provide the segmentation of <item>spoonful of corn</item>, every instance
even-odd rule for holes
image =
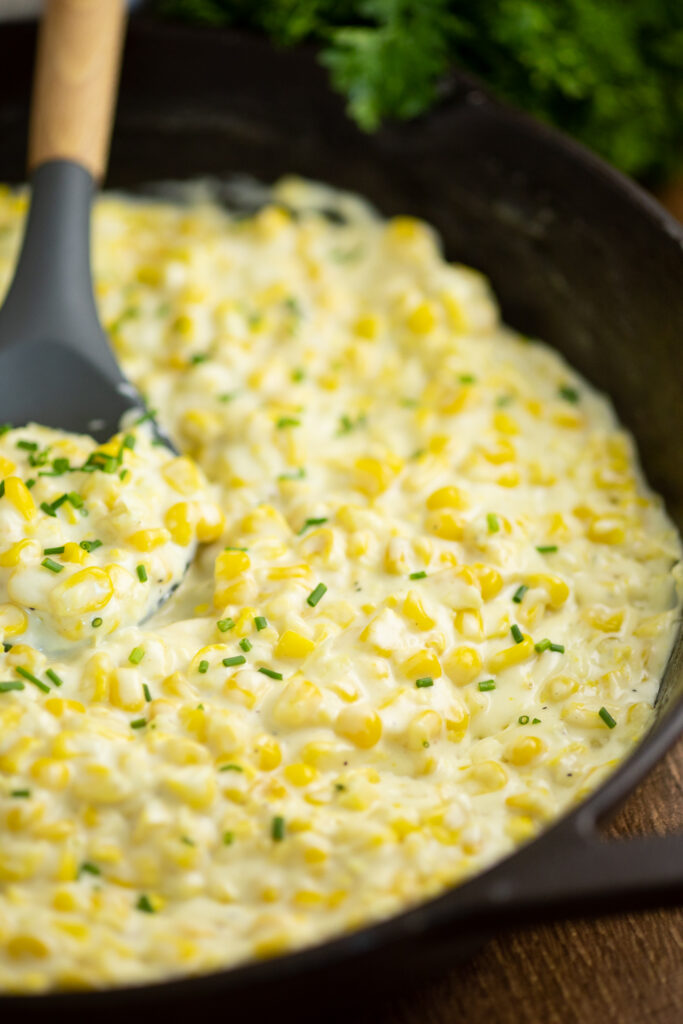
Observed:
[[[125,18],[125,0],[48,0],[40,33],[29,138],[31,202],[17,268],[0,314],[0,378],[4,383],[0,419],[0,499],[0,633],[7,644],[19,637],[38,646],[63,646],[140,621],[153,612],[178,585],[194,555],[198,531],[208,540],[219,517],[207,502],[206,481],[191,460],[181,457],[150,421],[139,394],[121,372],[97,317],[90,266],[90,211],[93,193],[106,161]]]

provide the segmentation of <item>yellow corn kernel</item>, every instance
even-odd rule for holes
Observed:
[[[509,838],[516,843],[522,843],[532,838],[535,834],[537,829],[533,819],[525,815],[514,815],[508,819],[505,825],[505,831]]]
[[[355,322],[353,328],[355,334],[359,337],[367,339],[374,339],[377,335],[379,327],[379,322],[377,317],[372,314],[365,314],[358,317]]]
[[[441,665],[435,654],[431,651],[426,649],[422,649],[404,661],[401,665],[401,669],[408,678],[417,678],[430,677],[434,679],[440,677],[442,673]]]
[[[516,451],[512,443],[504,438],[500,438],[495,448],[486,448],[482,449],[482,453],[485,459],[491,463],[496,465],[516,460]]]
[[[475,782],[480,792],[492,792],[500,790],[506,785],[508,778],[506,770],[497,761],[483,761],[473,765],[467,772],[468,778]]]
[[[545,590],[548,596],[549,603],[553,609],[558,609],[564,605],[569,597],[570,591],[566,582],[559,577],[547,574],[536,574],[528,577],[527,582],[529,587],[539,587]]]
[[[480,563],[476,563],[470,567],[476,579],[480,589],[483,600],[488,601],[497,595],[503,587],[503,578],[499,572],[493,567]]]
[[[382,460],[371,456],[363,456],[358,458],[355,463],[355,469],[356,485],[361,492],[372,498],[384,493],[403,468],[403,459],[389,452]]]
[[[454,514],[450,509],[442,508],[429,513],[426,519],[426,529],[431,533],[445,540],[457,541],[462,539],[464,534],[465,522]]]
[[[35,737],[29,736],[25,736],[17,739],[0,757],[0,771],[6,772],[11,774],[20,772],[30,752],[40,741]]]
[[[527,660],[534,655],[534,643],[531,637],[526,636],[520,643],[516,643],[512,646],[504,649],[494,654],[488,659],[487,668],[494,675],[508,668],[519,664]]]
[[[219,539],[225,527],[225,517],[219,506],[212,502],[205,502],[195,506],[196,532],[197,538],[200,543],[210,543]]]
[[[617,632],[622,628],[625,615],[624,609],[617,609],[597,605],[582,610],[582,618],[594,628],[604,632]]]
[[[14,471],[16,467],[14,462],[4,456],[0,455],[0,478],[4,478],[11,474]]]
[[[304,658],[314,650],[316,645],[312,640],[295,631],[290,629],[285,631],[280,638],[274,652],[277,657],[292,658],[296,659],[300,658]]]
[[[62,717],[66,711],[73,711],[81,714],[85,713],[85,706],[79,701],[55,697],[51,697],[45,700],[44,705],[45,709],[56,717]]]
[[[187,502],[181,502],[175,504],[168,509],[164,517],[164,523],[175,543],[182,546],[187,546],[192,542],[194,535],[194,518],[192,506]]]
[[[136,671],[126,668],[112,671],[109,682],[109,699],[111,704],[120,709],[131,712],[140,710],[145,705],[145,698]]]
[[[458,488],[454,486],[445,486],[435,491],[427,498],[426,503],[427,509],[432,510],[447,508],[451,508],[462,509],[467,507],[467,501],[462,491]]]
[[[474,648],[466,646],[461,646],[456,648],[449,654],[444,663],[445,671],[449,678],[455,685],[463,686],[471,682],[481,673],[482,665],[482,660],[478,651]]]
[[[194,461],[186,456],[179,456],[166,463],[162,468],[161,472],[166,482],[175,490],[184,496],[188,496],[203,487],[205,482],[203,475]]]
[[[386,227],[387,236],[393,241],[400,242],[407,242],[414,241],[425,236],[427,230],[424,224],[416,218],[405,216],[396,216],[389,220]]]
[[[70,563],[81,564],[85,564],[89,558],[88,553],[77,543],[72,541],[66,543],[64,546],[64,551],[62,555],[62,560]]]
[[[317,771],[312,765],[305,763],[296,763],[287,766],[284,770],[284,774],[287,780],[293,785],[300,787],[310,784],[317,776]]]
[[[0,566],[5,567],[14,567],[33,557],[37,557],[40,552],[40,545],[34,540],[25,538],[14,543],[10,547],[0,554]]]
[[[12,475],[4,480],[4,492],[7,499],[22,516],[26,521],[30,521],[34,516],[36,512],[36,506],[33,498],[29,490],[21,479]]]
[[[324,898],[322,894],[313,890],[299,890],[294,894],[293,901],[297,906],[308,907],[318,906],[322,903]]]
[[[28,617],[23,609],[12,603],[0,604],[0,634],[5,638],[17,636],[22,634],[26,631],[28,624]]]
[[[195,707],[186,705],[179,710],[178,717],[186,729],[191,733],[201,742],[205,742],[207,733],[207,716],[203,707]]]
[[[257,757],[257,763],[260,770],[265,771],[271,771],[277,768],[281,762],[282,756],[280,745],[274,738],[265,735],[256,740],[254,747]]]
[[[611,545],[617,545],[622,544],[625,540],[626,534],[624,521],[614,517],[595,518],[590,524],[587,533],[589,539],[596,543],[601,543]]]
[[[279,727],[285,729],[293,729],[326,724],[329,717],[324,705],[323,697],[319,688],[310,681],[295,676],[284,687],[271,709],[272,721]]]
[[[309,565],[305,563],[293,564],[281,566],[276,566],[270,569],[267,574],[269,579],[278,580],[301,579],[307,579],[311,574],[311,569]]]
[[[163,277],[162,270],[158,265],[150,264],[138,266],[136,273],[136,278],[139,283],[152,286],[158,286],[162,283]]]
[[[445,719],[446,734],[449,741],[454,742],[461,742],[466,735],[470,720],[470,716],[466,708],[455,704],[450,707]]]
[[[547,748],[543,740],[536,736],[530,735],[518,737],[508,748],[506,754],[508,760],[517,766],[524,766],[536,760]]]
[[[408,592],[403,604],[403,613],[419,630],[426,631],[432,629],[437,622],[426,611],[419,595],[414,589]]]
[[[50,606],[54,613],[63,617],[77,616],[104,608],[113,596],[114,588],[107,572],[97,567],[91,567],[80,570],[63,582],[54,587],[49,596]]]
[[[484,627],[483,618],[481,612],[477,607],[473,609],[462,609],[455,612],[453,620],[455,629],[458,634],[463,637],[475,641],[481,641],[484,636]]]
[[[564,675],[558,675],[547,680],[544,684],[540,692],[541,699],[545,702],[560,703],[576,692],[579,686],[578,681],[572,677]]]
[[[417,751],[424,749],[439,738],[443,727],[443,722],[441,716],[433,710],[426,710],[419,713],[412,718],[405,732],[405,743],[410,750]]]
[[[58,791],[64,789],[68,784],[71,773],[69,765],[60,760],[46,757],[42,757],[35,760],[31,766],[30,771],[32,778],[47,789]]]
[[[234,550],[227,550],[220,553],[216,560],[214,574],[217,581],[225,581],[234,579],[250,568],[251,562],[249,556],[246,552]]]
[[[127,543],[131,544],[136,550],[143,552],[147,552],[155,549],[169,542],[171,538],[168,530],[164,528],[150,528],[152,529],[140,530],[128,536]]]
[[[33,877],[40,866],[44,858],[43,852],[36,848],[15,853],[5,847],[4,843],[0,848],[0,882],[18,882],[27,880]]]
[[[166,788],[184,803],[196,810],[202,810],[207,808],[214,802],[217,792],[216,780],[210,775],[204,774],[202,769],[202,774],[188,775],[181,778],[175,777],[167,777],[164,782]],[[194,769],[199,773],[201,769]]]
[[[251,534],[266,534],[271,537],[287,538],[291,536],[292,530],[283,514],[273,506],[268,504],[262,504],[243,517],[240,528],[245,532]]]
[[[324,863],[327,859],[327,852],[315,846],[307,846],[304,851],[304,859],[307,864],[314,865]]]
[[[496,478],[496,483],[500,486],[511,488],[518,486],[521,479],[519,472],[515,468],[510,468],[505,471]]]
[[[371,708],[357,704],[353,704],[340,711],[334,723],[334,729],[337,734],[347,739],[362,749],[369,749],[378,743],[382,734],[382,721],[378,714]]]
[[[56,891],[52,900],[52,906],[57,910],[63,912],[70,912],[75,910],[78,904],[75,896],[71,891],[65,888]]]
[[[493,419],[494,428],[501,433],[514,436],[519,433],[519,426],[516,420],[507,413],[501,410],[495,413]]]
[[[412,310],[407,318],[407,324],[411,331],[417,334],[422,335],[430,333],[436,325],[436,317],[433,305],[427,301],[423,301]]]
[[[562,720],[566,721],[573,725],[583,729],[606,729],[606,725],[596,709],[587,706],[580,702],[573,702],[570,704],[566,705],[561,714]],[[619,711],[615,708],[606,708],[617,721],[619,716]]]
[[[15,960],[30,959],[43,959],[49,955],[49,947],[38,937],[29,933],[18,933],[9,940],[6,945],[6,951],[10,958]]]

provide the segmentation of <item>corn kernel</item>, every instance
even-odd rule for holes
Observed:
[[[280,638],[275,650],[275,656],[280,657],[297,659],[304,658],[312,652],[315,648],[315,644],[312,640],[293,630],[286,630]]]
[[[169,485],[184,496],[188,496],[202,487],[205,483],[203,475],[194,461],[186,456],[180,456],[163,465],[161,472],[164,478]]]
[[[471,682],[482,672],[482,660],[478,651],[474,647],[462,646],[456,648],[449,654],[444,663],[444,667],[449,678],[456,686],[463,686]]]
[[[436,317],[434,309],[431,303],[424,301],[414,308],[407,317],[407,324],[411,331],[417,334],[422,335],[430,333],[436,325]]]
[[[426,505],[427,509],[432,510],[446,508],[451,508],[462,509],[467,507],[467,501],[461,490],[454,486],[445,486],[435,491],[427,498]]]
[[[188,546],[194,538],[194,517],[192,508],[188,502],[181,502],[175,504],[168,509],[164,517],[164,523],[175,543],[182,546]]]
[[[507,759],[517,766],[524,766],[536,760],[546,749],[546,744],[537,736],[530,735],[518,737],[507,749]]]
[[[364,707],[358,704],[353,704],[340,711],[334,723],[335,732],[347,739],[362,749],[369,749],[378,743],[382,734],[382,722],[380,717],[372,708]]]
[[[436,625],[436,621],[426,612],[421,598],[416,591],[412,590],[408,592],[403,604],[403,613],[419,630],[426,631],[431,629]]]
[[[288,782],[298,787],[302,787],[311,783],[317,776],[317,771],[313,766],[306,763],[296,763],[287,766],[284,770],[284,774]]]
[[[17,477],[12,476],[5,478],[4,485],[4,492],[7,499],[22,516],[24,520],[29,521],[35,516],[36,510],[36,506],[33,498],[29,490],[21,479]]]
[[[23,609],[14,604],[8,603],[0,604],[0,634],[5,638],[14,637],[20,635],[26,631],[28,624],[28,617]]]
[[[494,654],[488,659],[487,668],[494,675],[508,668],[519,664],[527,660],[535,654],[534,641],[527,635],[520,643],[516,643],[512,646],[504,649]]]
[[[164,528],[154,528],[150,529],[136,531],[127,538],[127,543],[131,544],[136,550],[143,552],[147,552],[164,545],[170,541],[170,533]]]
[[[401,663],[401,668],[403,672],[407,677],[415,679],[424,677],[439,678],[443,672],[439,660],[433,652],[426,649],[417,652]]]

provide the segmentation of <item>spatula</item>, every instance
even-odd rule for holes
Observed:
[[[122,413],[142,406],[141,398],[119,369],[96,313],[90,265],[90,208],[97,181],[101,178],[107,159],[125,19],[125,0],[47,0],[39,37],[29,137],[28,165],[30,174],[31,203],[15,275],[0,313],[0,421],[20,426],[30,422],[90,435],[101,442],[117,431]]]

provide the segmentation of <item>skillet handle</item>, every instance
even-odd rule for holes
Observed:
[[[126,10],[124,0],[47,0],[39,37],[30,128],[28,165],[30,171],[51,160],[65,159],[81,164],[98,180],[103,174],[107,160],[119,70]]]

